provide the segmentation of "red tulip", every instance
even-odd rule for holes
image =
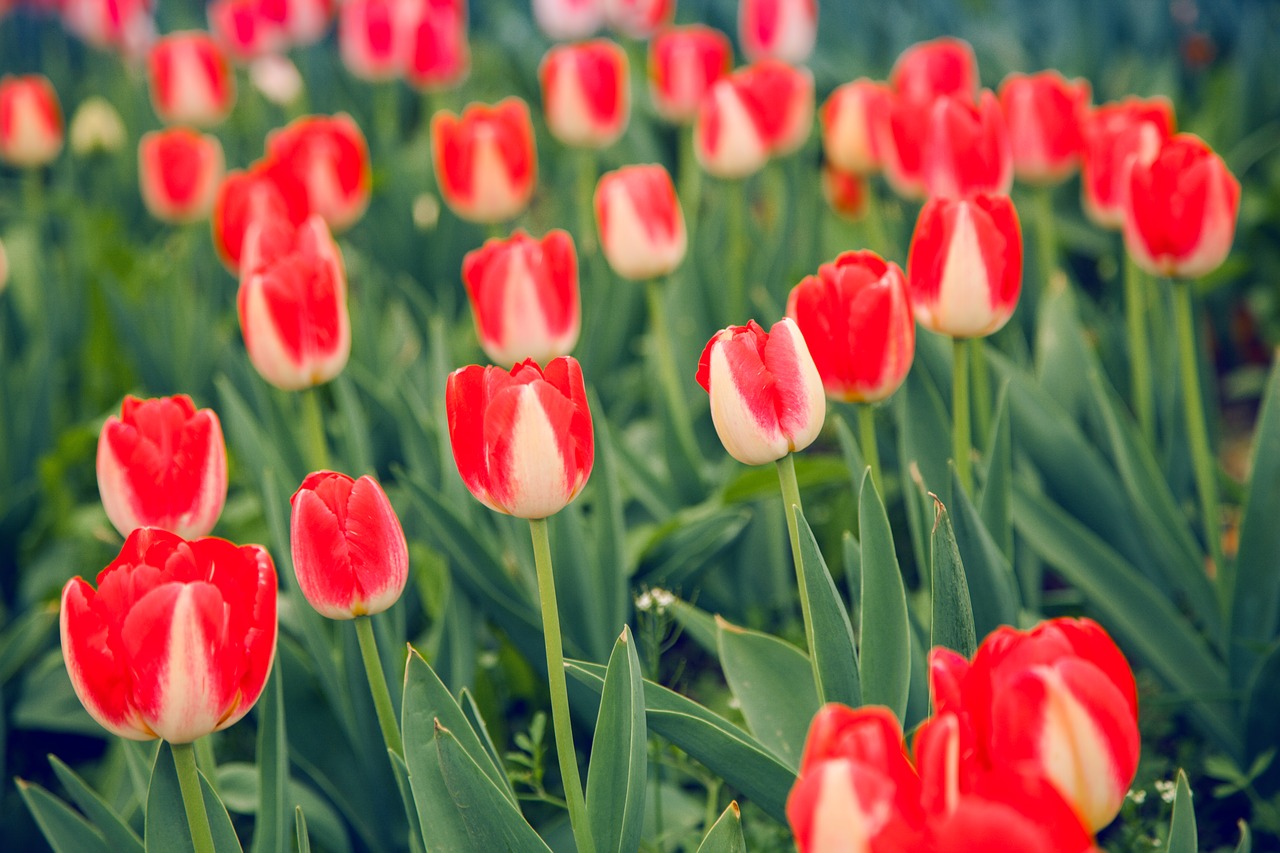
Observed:
[[[333,15],[333,0],[258,0],[258,14],[281,32],[284,43],[289,46],[306,46],[318,42],[325,34]]]
[[[886,85],[861,78],[836,88],[824,103],[821,113],[823,147],[827,161],[841,171],[856,174],[870,174],[881,168],[880,140],[885,136],[892,96]]]
[[[805,141],[812,127],[814,108],[814,86],[812,73],[776,60],[763,60],[720,79],[713,86],[701,105],[695,129],[695,153],[702,166],[714,176],[739,179],[758,171],[771,156],[791,153]]]
[[[896,93],[905,99],[919,103],[929,103],[939,96],[954,96],[969,100],[975,99],[978,92],[978,73],[976,59],[970,45],[962,40],[946,36],[912,45],[901,53],[890,73],[889,83]]]
[[[594,204],[602,251],[611,268],[621,277],[633,280],[645,280],[669,274],[682,262],[687,246],[687,235],[681,206],[669,174],[662,165],[653,164],[627,166],[601,176],[595,191]]]
[[[61,0],[57,5],[65,28],[86,42],[98,48],[117,50],[130,58],[143,57],[156,34],[151,0]]]
[[[857,173],[843,172],[828,162],[823,166],[822,179],[822,189],[824,196],[832,210],[842,217],[851,220],[858,220],[866,213],[866,191],[863,177]]]
[[[816,0],[740,0],[738,18],[740,41],[749,62],[771,57],[795,64],[804,63],[812,53],[816,40],[818,10]]]
[[[732,64],[732,47],[727,36],[719,31],[703,25],[666,28],[650,41],[648,55],[650,93],[655,109],[666,120],[683,124],[690,123],[696,118],[700,105],[713,83],[728,72]]]
[[[575,358],[565,356],[549,361],[544,371],[531,359],[514,366],[509,372],[501,368],[473,365],[454,371],[447,380],[446,403],[451,444],[460,476],[473,495],[492,510],[522,518],[539,519],[556,513],[575,498],[589,478],[594,460],[592,425],[581,369]]]
[[[1013,175],[1008,131],[999,102],[990,90],[984,90],[976,106],[952,96],[941,96],[933,102],[930,111],[930,122],[922,165],[922,176],[929,197],[945,196],[955,198],[975,193],[1007,194],[1012,187]]]
[[[701,356],[695,380],[710,394],[712,420],[720,439],[731,456],[747,465],[767,464],[810,445],[820,432],[826,413],[822,382],[799,328],[789,317],[775,323],[768,332],[751,320],[744,326],[731,326],[712,336]]]
[[[884,120],[870,124],[873,145],[882,162],[885,178],[898,195],[911,199],[922,199],[926,197],[925,162],[931,128],[932,109],[935,99],[927,101],[911,100],[894,93],[889,98]]]
[[[157,41],[150,51],[148,62],[148,76],[152,105],[162,122],[210,127],[219,124],[230,114],[236,99],[235,79],[226,55],[210,35],[200,30],[170,34]]]
[[[1175,123],[1172,105],[1167,99],[1158,97],[1149,99],[1129,98],[1122,101],[1099,106],[1090,113],[1085,123],[1085,147],[1081,179],[1084,209],[1094,222],[1105,227],[1118,229],[1123,227],[1129,182],[1129,171],[1134,159],[1149,160],[1154,157],[1164,140],[1173,134]]]
[[[640,40],[649,38],[665,25],[669,24],[675,13],[675,0],[603,0],[606,18],[610,27],[628,38]]]
[[[478,223],[496,223],[513,218],[527,207],[536,183],[537,165],[532,124],[527,104],[518,98],[510,97],[492,106],[474,103],[467,107],[460,117],[445,109],[434,114],[431,124],[432,155],[437,182],[445,202],[461,218]]]
[[[543,58],[539,70],[545,120],[552,135],[567,145],[597,148],[607,147],[617,140],[626,128],[630,112],[630,91],[628,61],[625,51],[616,43],[602,39],[589,42],[552,47]]]
[[[209,217],[225,170],[222,146],[217,138],[184,128],[176,127],[144,134],[139,143],[139,176],[141,193],[145,205],[152,215],[165,222],[182,223],[198,221]]]
[[[268,552],[256,545],[237,546],[219,538],[190,540],[157,528],[140,528],[129,534],[119,555],[97,576],[97,590],[77,576],[63,588],[60,625],[62,651],[73,688],[89,714],[109,732],[135,741],[160,737],[174,743],[185,743],[229,726],[245,716],[260,695],[272,665],[276,642],[277,575]]]
[[[280,219],[296,226],[304,222],[309,214],[305,189],[288,175],[261,160],[248,170],[236,170],[228,173],[218,188],[211,217],[213,241],[219,257],[230,272],[239,275],[244,238],[250,224],[260,219]]]
[[[405,75],[410,84],[423,91],[436,91],[455,87],[465,79],[470,69],[467,8],[465,0],[407,0],[414,12],[410,19]]]
[[[1022,242],[1019,218],[1009,197],[1001,195],[979,195],[961,199],[935,198],[926,203],[917,220],[908,256],[908,283],[916,319],[929,330],[954,337],[978,337],[992,334],[1006,323],[1014,311],[1021,288],[1022,262]]]
[[[346,274],[341,254],[322,218],[314,214],[297,229],[282,220],[266,218],[251,222],[246,232],[241,267],[241,282],[237,298],[240,326],[250,360],[264,379],[283,390],[296,390],[327,382],[339,374],[347,363],[351,340],[346,294]]]
[[[308,210],[322,217],[331,230],[339,232],[348,228],[364,215],[371,193],[371,167],[367,143],[359,127],[349,115],[343,113],[333,116],[306,116],[295,120],[284,128],[271,132],[266,141],[267,161],[271,168],[285,173],[305,190]]]
[[[1234,236],[1239,205],[1240,185],[1220,157],[1198,137],[1186,133],[1175,135],[1166,140],[1151,161],[1135,160],[1131,168],[1124,229],[1126,247],[1139,266],[1152,274],[1190,278],[1205,275],[1220,266],[1229,252]]]
[[[398,518],[381,486],[368,475],[355,480],[344,474],[320,470],[307,476],[291,499],[291,553],[298,584],[307,602],[325,618],[347,619],[384,612],[399,599],[407,580],[409,559],[406,539]]]
[[[1064,179],[1077,168],[1084,145],[1083,126],[1090,105],[1091,87],[1087,80],[1079,79],[1069,81],[1056,71],[1044,71],[1034,75],[1011,74],[1000,85],[999,95],[1009,132],[1014,171],[1017,179],[1033,183],[1055,183]]]
[[[577,257],[572,238],[566,231],[555,228],[538,241],[521,230],[504,240],[491,238],[481,248],[468,252],[463,261],[462,276],[471,304],[478,337],[487,356],[496,363],[507,365],[530,359],[540,363],[568,354],[577,342],[580,329],[580,307]]]
[[[234,61],[244,63],[265,55],[282,50],[287,46],[286,36],[279,23],[263,16],[260,0],[211,0],[206,9],[210,31],[221,46]]]
[[[338,39],[341,58],[350,73],[364,80],[383,81],[394,79],[403,73],[407,38],[404,13],[406,6],[404,0],[346,0],[339,6]]]
[[[6,75],[0,78],[0,160],[20,168],[33,168],[48,164],[60,153],[63,143],[63,118],[57,94],[49,80],[41,74],[20,76]]]
[[[791,290],[785,313],[796,322],[807,344],[828,397],[849,402],[875,402],[889,397],[903,382],[914,358],[915,326],[904,275],[896,264],[887,263],[872,251],[843,252],[834,262],[821,265],[816,276],[808,276]]]
[[[223,508],[227,490],[225,445],[219,419],[211,409],[197,409],[188,395],[143,400],[126,395],[119,416],[108,416],[99,435],[96,464],[98,487],[106,513],[114,527],[125,537],[138,527],[158,527],[188,538],[207,535],[215,525]]]
[[[591,36],[603,25],[605,12],[604,6],[605,0],[532,0],[533,15],[539,27],[550,39],[558,41],[577,40]]]

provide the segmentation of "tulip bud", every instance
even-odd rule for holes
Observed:
[[[1002,195],[977,195],[961,199],[935,198],[926,203],[917,220],[908,255],[908,283],[916,320],[932,331],[957,338],[988,336],[1003,326],[1013,314],[1020,291],[1022,270],[1022,240],[1019,220],[1011,199]]]
[[[350,116],[343,113],[333,116],[304,116],[269,134],[266,142],[267,160],[270,166],[286,173],[304,188],[309,211],[320,215],[334,232],[346,230],[364,215],[371,193],[372,176],[368,147],[363,134]]]
[[[477,223],[496,223],[513,218],[528,206],[536,183],[537,165],[532,124],[527,104],[518,98],[510,97],[492,106],[474,103],[467,107],[460,117],[447,110],[438,111],[432,118],[431,131],[433,163],[438,186],[447,205],[461,218]]]
[[[41,74],[22,76],[6,75],[0,78],[0,160],[19,168],[33,168],[46,165],[58,156],[63,144],[63,118],[57,94],[49,80]]]
[[[1085,147],[1081,179],[1084,210],[1094,222],[1104,227],[1118,229],[1123,226],[1129,186],[1129,171],[1134,160],[1150,160],[1156,155],[1165,139],[1173,134],[1175,123],[1172,104],[1166,99],[1157,97],[1149,99],[1129,98],[1119,102],[1101,105],[1093,110],[1086,120],[1084,134]]]
[[[604,0],[532,0],[532,11],[537,25],[547,37],[555,41],[569,41],[581,39],[591,36],[604,24]]]
[[[606,18],[610,27],[628,38],[639,40],[648,39],[664,26],[670,23],[675,14],[675,0],[603,0]]]
[[[113,525],[124,537],[138,527],[161,527],[187,539],[207,535],[214,527],[224,506],[227,489],[225,445],[219,419],[211,409],[197,409],[188,395],[143,400],[126,395],[119,416],[108,416],[99,435],[96,463],[99,490],[106,514]]]
[[[465,79],[470,69],[470,52],[468,36],[467,6],[465,0],[415,0],[409,4],[417,13],[409,22],[405,76],[410,84],[423,91],[436,91],[455,87]]]
[[[824,197],[833,211],[840,216],[851,221],[860,219],[866,212],[866,202],[864,180],[860,174],[841,171],[830,163],[826,163],[823,168],[822,177],[822,189]]]
[[[152,17],[153,3],[149,0],[62,0],[57,4],[65,29],[97,48],[118,50],[128,58],[143,57],[155,37],[155,26]]]
[[[1220,266],[1229,252],[1234,236],[1239,206],[1240,184],[1227,168],[1221,157],[1198,137],[1184,133],[1169,137],[1150,161],[1136,160],[1131,166],[1124,232],[1126,246],[1137,265],[1155,275],[1189,278],[1205,275]]]
[[[254,59],[249,65],[249,77],[252,84],[267,101],[281,107],[290,107],[295,103],[304,91],[305,85],[297,66],[287,57],[279,54],[267,54]]]
[[[596,148],[607,147],[617,140],[626,128],[630,112],[630,92],[628,62],[625,51],[616,43],[602,39],[589,42],[551,47],[538,67],[546,122],[551,134],[566,145]]]
[[[806,69],[799,69],[777,60],[764,60],[734,72],[716,82],[701,106],[695,130],[695,153],[704,168],[717,177],[740,178],[759,170],[770,156],[788,154],[800,147],[807,138],[813,123],[814,107],[814,84],[812,74]]]
[[[887,398],[902,384],[914,359],[915,327],[904,275],[896,264],[887,263],[872,251],[844,252],[834,262],[821,265],[817,276],[808,276],[792,289],[787,304],[787,316],[794,320],[803,335],[828,397],[848,402],[876,402]]]
[[[346,0],[339,6],[338,40],[341,58],[348,71],[356,77],[373,82],[389,81],[400,75],[404,67],[405,41],[402,10],[406,5],[400,0]]]
[[[927,193],[932,197],[945,196],[955,198],[975,193],[1007,194],[1012,187],[1013,175],[1008,133],[999,102],[989,90],[984,90],[976,106],[951,96],[940,97],[934,101],[930,111],[930,125],[922,165],[922,173]]]
[[[632,280],[646,280],[669,274],[682,262],[687,246],[687,236],[683,214],[671,177],[662,165],[629,165],[602,176],[595,190],[594,205],[602,250],[612,269],[621,277]]]
[[[341,254],[322,218],[315,214],[295,229],[286,222],[269,217],[250,222],[245,237],[237,302],[241,330],[251,362],[266,381],[284,390],[297,390],[326,382],[337,376],[347,364],[351,342],[348,311],[346,274]]]
[[[952,96],[971,101],[976,98],[978,91],[978,73],[976,60],[971,46],[965,41],[948,36],[913,44],[900,54],[890,73],[889,83],[895,92],[904,99],[919,103],[930,103],[940,96]]]
[[[165,222],[184,223],[202,220],[209,216],[225,169],[223,149],[217,138],[184,128],[172,128],[145,134],[139,142],[139,176],[141,193],[145,205],[152,215]]]
[[[231,273],[239,275],[244,238],[250,224],[260,219],[281,219],[293,225],[300,225],[309,214],[305,189],[279,170],[273,170],[265,162],[259,162],[246,171],[234,170],[225,177],[218,188],[211,217],[214,246],[220,258]]]
[[[712,420],[720,439],[731,456],[747,465],[767,464],[808,446],[819,434],[826,414],[822,382],[799,328],[789,317],[776,322],[768,332],[751,320],[744,326],[730,326],[713,336],[702,352],[695,380],[710,394]]]
[[[262,56],[283,50],[287,44],[286,36],[279,23],[261,15],[261,0],[211,0],[206,9],[209,25],[209,30],[230,58],[239,63],[247,63]]]
[[[210,35],[200,30],[170,34],[158,40],[151,49],[148,60],[148,76],[152,105],[162,122],[210,127],[219,124],[230,114],[236,99],[235,79],[226,55]]]
[[[1031,183],[1050,184],[1062,181],[1077,168],[1084,144],[1083,129],[1091,97],[1089,82],[1081,79],[1069,81],[1056,71],[1046,71],[1033,75],[1011,74],[1001,83],[999,95],[1009,132],[1014,171],[1017,178]]]
[[[873,144],[881,159],[885,178],[896,193],[908,199],[923,199],[926,195],[924,168],[931,123],[933,101],[914,101],[894,93],[888,98],[887,114],[882,122],[871,125]]]
[[[332,619],[347,619],[384,612],[399,599],[407,580],[409,559],[407,544],[399,519],[380,485],[368,475],[355,480],[344,474],[320,470],[309,475],[291,498],[291,553],[298,584],[307,602],[323,616]]]
[[[683,124],[691,123],[696,117],[701,103],[713,83],[728,72],[732,64],[732,48],[727,36],[717,30],[700,25],[664,29],[650,42],[648,56],[650,92],[655,109],[665,120]]]
[[[457,467],[465,485],[477,499],[495,511],[529,519],[545,518],[559,511],[576,497],[590,476],[594,458],[592,423],[580,366],[571,356],[552,359],[543,371],[532,359],[516,365],[509,372],[501,368],[473,365],[454,371],[447,380],[446,399],[450,439]]]
[[[884,136],[890,108],[892,95],[886,85],[862,78],[836,88],[822,106],[821,115],[823,148],[828,162],[844,173],[867,174],[877,171],[882,164],[878,141]]]
[[[74,155],[83,156],[100,152],[114,153],[123,147],[127,132],[118,112],[110,102],[100,96],[95,95],[85,99],[73,114],[67,134],[70,147]]]
[[[580,329],[580,308],[577,258],[572,238],[565,230],[551,230],[540,242],[519,230],[506,240],[490,239],[479,249],[468,252],[463,261],[462,276],[471,304],[478,337],[487,356],[497,364],[508,365],[531,359],[540,363],[568,354],[577,342]]]
[[[183,744],[230,726],[246,715],[260,696],[274,660],[277,632],[277,578],[269,553],[258,545],[237,546],[219,538],[189,540],[157,528],[140,528],[129,534],[119,555],[98,576],[96,590],[79,576],[69,581],[62,591],[60,626],[62,653],[74,691],[90,715],[111,733],[132,740],[162,739]]]
[[[281,31],[285,45],[300,47],[316,43],[325,35],[333,14],[333,0],[260,0],[260,15],[269,21]]]
[[[739,33],[744,52],[750,62],[765,58],[776,58],[792,64],[802,64],[812,54],[816,39],[818,10],[816,0],[739,0]]]

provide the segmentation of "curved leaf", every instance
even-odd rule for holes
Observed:
[[[740,809],[736,801],[732,801],[709,830],[697,849],[696,853],[746,853],[746,846],[741,824]]]
[[[904,588],[888,519],[878,494],[868,473],[863,479],[859,503],[859,525],[861,534],[862,604],[860,657],[862,697],[864,703],[883,705],[891,709],[901,721],[905,715],[910,683],[911,660],[910,627]]]
[[[838,702],[854,707],[861,705],[861,689],[852,626],[847,612],[813,534],[800,508],[794,507],[799,532],[801,569],[804,574],[810,598],[809,604],[814,636],[814,648],[809,651],[815,661],[821,682],[818,686],[819,703]]]
[[[162,741],[155,758],[147,800],[144,844],[147,853],[181,853],[194,850],[172,751],[168,743]],[[202,774],[198,774],[207,815],[217,853],[242,853],[242,849],[226,809]]]
[[[17,780],[18,790],[49,845],[57,853],[111,853],[111,849],[98,831],[79,814],[64,802],[39,785],[23,780]]]
[[[936,501],[936,515],[931,540],[932,612],[930,645],[945,647],[971,659],[976,648],[975,628],[968,583],[949,515],[941,501]],[[953,494],[962,490],[953,489]]]
[[[624,628],[609,658],[592,746],[586,790],[586,804],[592,836],[599,851],[630,851],[638,849],[643,828],[647,775],[647,736],[641,670],[630,628]]]
[[[546,851],[550,850],[526,820],[518,808],[508,800],[503,790],[492,782],[484,770],[462,746],[449,729],[437,723],[435,727],[434,742],[443,777],[452,801],[461,816],[471,845],[466,850],[485,851]],[[424,829],[429,833],[433,830],[425,824]],[[431,843],[431,849],[440,849]]]

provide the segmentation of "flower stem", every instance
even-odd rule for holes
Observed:
[[[865,463],[870,467],[873,484],[880,495],[884,496],[884,488],[875,429],[875,417],[873,403],[862,403],[857,405],[860,431],[861,449]]]
[[[578,179],[579,183],[577,203],[579,216],[577,243],[580,252],[585,255],[595,254],[597,243],[595,230],[594,197],[598,174],[597,155],[592,148],[584,148],[580,154],[579,171]]]
[[[1147,330],[1147,282],[1144,274],[1126,252],[1124,281],[1127,330],[1129,341],[1132,402],[1142,437],[1150,447],[1155,441],[1153,392],[1151,380],[1150,348]]]
[[[688,245],[695,245],[695,230],[700,223],[702,171],[697,161],[695,147],[693,126],[679,129],[678,171],[679,195],[686,224]]]
[[[403,757],[404,751],[401,735],[396,720],[394,708],[387,685],[384,672],[377,649],[372,622],[370,616],[357,616],[354,621],[364,666],[371,691],[377,717],[386,746],[399,757]]]
[[[195,853],[214,853],[215,847],[201,789],[193,745],[189,743],[171,743],[172,753]]]
[[[978,337],[969,339],[970,359],[972,378],[973,406],[973,417],[978,433],[978,442],[985,442],[990,427],[991,401],[990,379],[985,356],[984,338]]]
[[[747,277],[747,257],[748,251],[746,178],[724,181],[725,199],[728,205],[726,226],[727,308],[725,322],[732,324],[742,324],[748,320]]]
[[[788,453],[776,462],[780,480],[784,508],[796,572],[807,647],[815,685],[820,701],[824,701],[823,683],[815,654],[815,637],[811,616],[810,597],[800,551],[800,537],[797,518],[793,508],[802,510],[801,498],[792,453]]]
[[[579,853],[594,853],[594,841],[591,835],[573,740],[562,646],[562,639],[552,566],[547,519],[530,519],[530,523],[548,666],[548,680],[552,704],[552,714],[557,753],[563,779],[571,826]]]
[[[312,470],[327,470],[330,466],[328,447],[323,415],[321,410],[320,391],[319,387],[312,387],[299,392],[302,414],[301,418],[308,448],[308,464],[312,466]]]
[[[676,439],[688,464],[694,481],[698,483],[697,466],[701,458],[689,417],[689,408],[681,388],[679,375],[674,356],[673,344],[663,308],[664,285],[665,279],[652,279],[646,283],[646,293],[653,350],[656,359],[659,376]]]
[[[863,192],[864,203],[863,218],[865,238],[871,249],[886,258],[896,256],[896,247],[891,245],[885,220],[885,208],[871,179],[868,177],[864,179]]]
[[[971,465],[971,442],[968,344],[965,339],[953,339],[953,455],[957,473],[962,487],[968,495],[973,496],[973,487]]]

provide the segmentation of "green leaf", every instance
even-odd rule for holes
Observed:
[[[707,652],[718,656],[718,630],[714,616],[690,603],[677,598],[670,604],[669,611],[685,633]]]
[[[695,853],[746,853],[746,846],[741,824],[740,810],[737,802],[733,800],[709,830]]]
[[[1245,821],[1239,820],[1237,824],[1240,831],[1240,840],[1235,850],[1235,853],[1252,853],[1252,840],[1250,828]]]
[[[59,614],[55,604],[49,606],[32,609],[13,621],[0,635],[0,686],[6,682],[46,645],[48,641],[56,636]]]
[[[287,848],[288,832],[287,812],[288,804],[289,774],[288,747],[285,730],[283,690],[281,683],[283,676],[282,667],[276,665],[271,673],[258,704],[258,741],[257,745],[259,784],[257,812],[251,849],[252,853],[269,853]]]
[[[460,692],[458,702],[470,726],[479,738],[495,767],[503,767],[503,761],[491,737],[487,726],[472,695],[471,691],[464,687]],[[517,798],[511,784],[510,779],[504,771],[496,781],[504,784],[509,793],[509,799],[515,802]]]
[[[982,638],[1001,625],[1017,625],[1019,603],[1016,581],[1007,559],[986,527],[978,511],[958,483],[958,478],[953,469],[953,511],[950,515],[955,539],[966,574],[974,622],[975,637]]]
[[[658,684],[645,680],[643,684],[648,729],[667,739],[722,778],[778,821],[786,823],[785,801],[795,781],[795,773],[758,741],[740,728],[699,704]],[[566,672],[597,693],[602,692],[606,667],[582,661],[567,661]]]
[[[407,766],[403,758],[388,748],[387,752],[393,771],[405,814],[409,825],[409,835],[410,847],[413,853],[422,853],[425,849],[425,840],[423,836],[423,831],[415,805]]]
[[[794,646],[775,637],[735,626],[717,616],[719,655],[726,679],[752,734],[790,768],[798,769],[809,724],[820,707],[809,658]]]
[[[700,573],[710,567],[712,558],[736,539],[751,518],[751,513],[746,509],[718,506],[710,502],[680,510],[660,526],[644,547],[637,578],[651,585],[675,588],[694,582]]]
[[[1012,439],[1011,435],[1008,382],[1001,385],[992,422],[991,435],[983,456],[985,463],[985,478],[979,500],[979,511],[983,521],[1006,560],[1013,560],[1013,530],[1011,516],[1012,470]],[[952,499],[955,494],[953,485]]]
[[[142,841],[124,819],[117,814],[107,802],[85,783],[83,779],[57,757],[50,754],[49,760],[58,778],[74,803],[92,823],[114,853],[140,853],[143,849]]]
[[[591,509],[595,533],[595,570],[601,576],[602,598],[596,605],[604,609],[603,624],[614,627],[627,621],[630,605],[629,577],[635,568],[627,560],[624,512],[625,500],[619,479],[618,462],[611,439],[598,439],[595,445],[595,463],[592,475],[593,487]],[[611,428],[603,417],[594,422],[598,437],[608,433]],[[593,411],[604,412],[597,400]]]
[[[860,668],[863,703],[888,706],[901,721],[905,715],[910,682],[910,629],[904,588],[888,519],[879,496],[869,475],[864,475],[859,502],[859,525],[861,536],[862,595]]]
[[[295,834],[297,845],[298,853],[310,853],[311,849],[309,836],[307,830],[306,820],[301,805],[295,808]]]
[[[1178,773],[1176,792],[1173,805],[1167,849],[1169,853],[1198,853],[1197,827],[1192,795],[1185,772],[1180,769]]]
[[[507,798],[504,790],[495,784],[485,771],[462,746],[449,729],[437,722],[435,726],[434,746],[449,796],[461,816],[470,844],[467,850],[486,851],[537,851],[549,849],[526,820],[516,805]]]
[[[609,658],[592,746],[586,790],[586,804],[591,832],[598,850],[623,852],[638,850],[643,827],[647,771],[647,734],[640,663],[629,628],[625,626]]]
[[[957,652],[970,660],[977,646],[973,615],[965,569],[960,556],[949,514],[941,502],[937,501],[931,544],[932,600],[931,647],[941,646]],[[963,490],[955,489],[953,494]]]
[[[799,507],[794,507],[799,531],[801,566],[810,596],[809,609],[813,626],[814,644],[811,654],[816,662],[821,683],[818,687],[819,703],[838,702],[854,707],[861,705],[861,688],[852,626],[849,617],[811,529]]]
[[[1243,705],[1242,719],[1244,732],[1244,755],[1261,757],[1280,743],[1280,716],[1275,712],[1280,705],[1280,644],[1275,644],[1269,654],[1259,661],[1251,678]],[[1251,776],[1259,775],[1258,788],[1265,793],[1273,793],[1280,788],[1280,765],[1272,763],[1271,767]]]
[[[145,850],[149,853],[183,853],[194,849],[171,747],[168,743],[162,741],[155,758],[148,795],[144,839]],[[217,853],[242,853],[242,849],[226,809],[202,774],[198,774],[205,808]]]
[[[46,840],[56,853],[111,853],[112,848],[108,846],[102,835],[80,815],[64,802],[37,784],[17,779],[18,789],[32,816],[35,820]]]

